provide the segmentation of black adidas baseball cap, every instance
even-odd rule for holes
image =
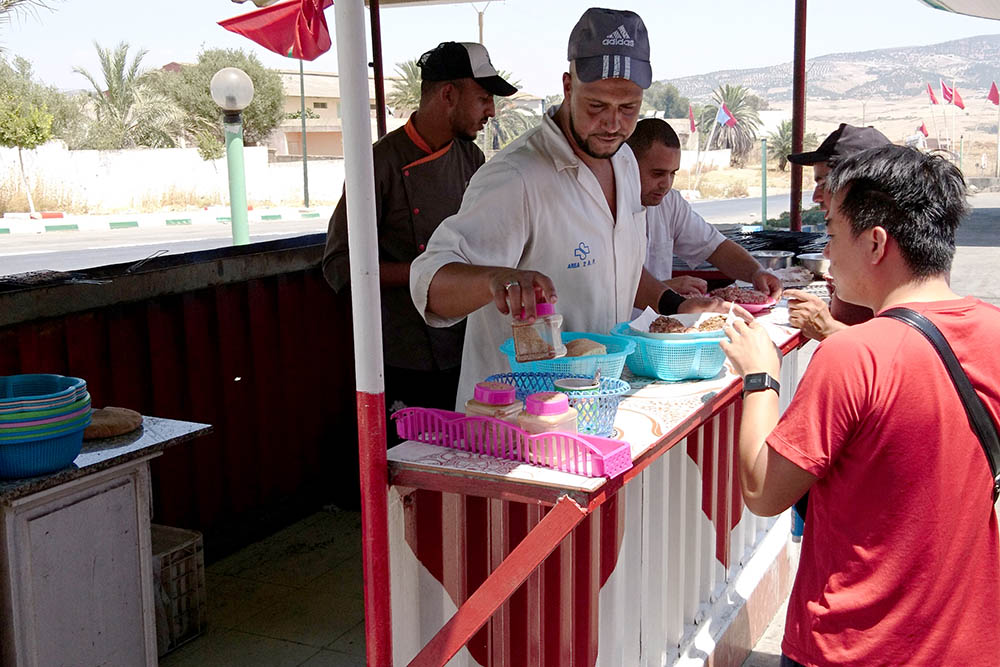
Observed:
[[[501,77],[490,61],[488,52],[482,44],[474,43],[442,42],[435,48],[426,52],[419,58],[417,63],[421,70],[421,79],[427,81],[447,81],[465,78],[472,78],[491,94],[505,97],[516,93],[517,89]]]
[[[872,148],[892,143],[886,136],[873,127],[857,127],[842,123],[835,131],[828,136],[816,150],[802,153],[788,155],[787,160],[795,164],[810,166],[815,164],[828,162],[832,159],[845,157]]]
[[[577,77],[585,83],[610,78],[620,78],[629,79],[645,90],[651,85],[652,77],[649,59],[650,49],[647,31],[642,19],[633,11],[598,8],[589,8],[581,17],[571,32],[568,48],[568,59],[575,62]]]

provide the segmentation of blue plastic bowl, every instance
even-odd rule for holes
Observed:
[[[512,372],[517,373],[555,373],[562,377],[577,375],[593,376],[596,370],[600,368],[602,377],[619,379],[623,370],[626,358],[635,348],[635,343],[614,336],[579,332],[563,332],[561,336],[564,343],[578,338],[588,338],[607,346],[607,355],[591,355],[576,357],[568,357],[520,363],[516,361],[513,339],[509,338],[499,347],[500,351],[507,356]]]
[[[57,402],[81,390],[85,390],[86,384],[84,379],[52,374],[23,374],[8,376],[0,376],[0,407],[6,408],[19,407],[23,404],[23,409],[33,409],[32,404],[45,401]]]
[[[39,476],[60,470],[70,465],[79,454],[82,448],[84,426],[69,432],[39,440],[0,444],[0,478],[9,479]]]

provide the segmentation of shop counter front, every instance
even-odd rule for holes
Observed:
[[[614,479],[586,477],[498,458],[409,441],[389,449],[389,525],[394,665],[440,665],[455,665],[528,666],[661,665],[712,659],[713,664],[739,664],[782,600],[792,580],[787,555],[789,517],[758,518],[743,506],[735,465],[735,445],[739,433],[741,381],[727,368],[709,380],[665,383],[623,374],[632,387],[617,411],[614,438],[629,442],[634,466]],[[779,307],[761,318],[782,354],[782,410],[800,378],[802,336],[787,325],[787,309]]]

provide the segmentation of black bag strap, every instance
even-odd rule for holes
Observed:
[[[938,352],[961,398],[971,426],[979,439],[990,467],[993,479],[993,498],[994,504],[1000,495],[1000,440],[995,423],[981,398],[975,391],[968,377],[947,341],[939,330],[929,319],[917,312],[907,308],[897,307],[881,312],[879,316],[895,319],[905,323],[920,331]]]

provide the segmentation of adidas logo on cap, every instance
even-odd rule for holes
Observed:
[[[602,42],[603,45],[608,46],[623,46],[634,47],[635,43],[630,37],[624,26],[620,25],[615,31],[607,36]]]

